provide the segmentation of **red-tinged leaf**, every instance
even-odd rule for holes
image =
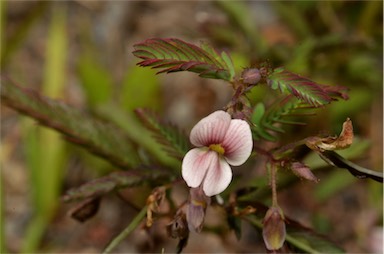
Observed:
[[[337,98],[342,98],[346,100],[347,96],[342,90],[346,90],[341,87],[334,87],[319,84],[306,78],[296,74],[289,72],[282,68],[276,68],[268,77],[267,83],[273,90],[279,89],[283,93],[293,94],[293,95],[314,107],[319,107],[328,104],[333,100]]]
[[[328,95],[335,99],[342,98],[340,99],[348,100],[349,98],[347,91],[350,90],[346,87],[340,86],[335,86],[323,85],[322,88],[326,91]]]
[[[188,71],[198,73],[201,77],[219,79],[230,81],[234,78],[234,68],[231,61],[229,59],[228,55],[224,54],[220,55],[212,48],[207,45],[200,47],[183,41],[178,39],[170,38],[160,39],[162,38],[154,38],[134,45],[135,51],[132,53],[137,57],[143,60],[137,64],[143,67],[149,66],[149,67],[162,69],[157,73],[168,73],[182,71]]]

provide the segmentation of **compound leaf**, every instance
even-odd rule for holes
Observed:
[[[137,64],[143,67],[148,66],[161,69],[158,73],[168,73],[182,71],[189,71],[197,73],[202,77],[206,78],[221,79],[231,81],[234,76],[234,68],[226,52],[220,55],[211,47],[205,44],[200,47],[174,38],[154,38],[152,39],[148,39],[143,42],[134,45],[135,51],[132,51],[134,55],[143,60]]]
[[[174,125],[161,120],[155,113],[147,109],[142,109],[140,108],[135,110],[135,112],[139,118],[146,128],[150,130],[154,135],[155,139],[161,144],[166,152],[171,156],[181,160],[185,154],[190,148],[189,144],[188,137],[182,132]]]
[[[325,85],[322,85],[301,76],[287,71],[283,68],[277,68],[268,76],[267,83],[271,88],[275,90],[279,89],[283,93],[288,94],[292,94],[301,100],[307,103],[312,106],[316,107],[320,107],[325,105],[338,98],[349,99],[345,92],[346,88],[338,86],[334,87]]]
[[[5,78],[1,78],[1,102],[25,115],[32,117],[44,126],[54,129],[62,133],[67,140],[83,147],[90,152],[102,157],[114,165],[124,169],[128,169],[140,163],[137,153],[133,143],[118,127],[107,124],[97,119],[83,113],[77,109],[61,102],[43,96],[34,91],[19,87],[15,85]]]
[[[291,117],[298,116],[304,116],[313,115],[313,112],[309,111],[313,107],[299,100],[292,95],[289,95],[284,98],[278,101],[273,104],[266,110],[264,105],[261,103],[259,103],[255,106],[252,117],[252,122],[254,123],[254,127],[252,128],[255,138],[262,138],[271,141],[275,141],[276,137],[269,131],[283,133],[285,132],[283,128],[279,125],[283,124],[300,125],[306,124],[298,121]]]

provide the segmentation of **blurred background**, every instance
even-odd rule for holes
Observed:
[[[343,121],[349,116],[352,120],[356,137],[353,147],[342,152],[344,156],[365,167],[381,171],[383,166],[383,1],[135,1],[78,1],[0,1],[1,73],[12,79],[16,84],[36,90],[49,97],[57,99],[87,112],[112,121],[132,134],[139,132],[130,125],[134,120],[132,110],[138,107],[152,108],[169,120],[188,131],[200,118],[226,105],[232,94],[231,88],[222,81],[203,79],[192,73],[180,73],[155,76],[156,71],[134,66],[138,61],[132,54],[134,44],[153,37],[173,37],[197,44],[203,41],[211,43],[216,49],[229,51],[239,72],[244,68],[268,61],[275,67],[284,66],[291,71],[307,77],[319,83],[345,86],[350,89],[350,99],[345,102],[336,102],[308,119],[308,126],[289,129],[281,144],[323,132],[334,136],[340,132]],[[56,133],[38,125],[33,121],[2,105],[1,110],[1,251],[14,253],[23,252],[60,252],[87,253],[100,252],[116,234],[126,226],[137,211],[116,196],[110,195],[105,198],[98,214],[92,219],[82,224],[66,216],[72,206],[62,202],[60,198],[65,191],[117,169],[107,163],[65,141]],[[317,185],[298,181],[280,191],[279,202],[287,215],[326,235],[349,252],[382,253],[383,197],[381,184],[368,180],[358,180],[345,171],[328,168],[315,156],[306,161],[313,167],[323,169],[315,172],[321,180]],[[185,252],[264,252],[262,242],[245,238],[238,242],[231,231],[219,235],[208,232],[192,235]],[[177,242],[166,236],[164,227],[159,226],[150,241],[145,233],[137,229],[116,251],[133,252],[173,252]],[[124,191],[124,197],[142,205],[150,190],[138,187]],[[253,89],[250,98],[254,102],[262,100],[268,102],[270,90],[262,86]]]

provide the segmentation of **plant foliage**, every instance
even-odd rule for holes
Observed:
[[[275,133],[283,133],[285,132],[281,125],[282,124],[304,125],[305,123],[295,120],[294,117],[303,116],[313,115],[313,112],[307,111],[313,107],[291,95],[289,95],[279,100],[272,105],[266,110],[264,103],[260,102],[254,107],[252,118],[252,123],[255,125],[252,129],[255,138],[260,139],[262,138],[271,141],[276,141]]]
[[[152,181],[166,178],[167,175],[158,170],[145,171],[145,174],[141,174],[135,173],[131,171],[119,171],[113,172],[106,176],[93,180],[82,185],[76,188],[71,189],[67,191],[63,198],[64,201],[67,202],[77,201],[89,198],[95,198],[114,190],[129,187],[137,186],[143,184],[143,182],[150,180]]]
[[[139,118],[146,128],[150,130],[153,134],[156,140],[162,145],[164,150],[171,156],[177,158],[181,160],[185,154],[190,148],[189,142],[187,136],[183,133],[174,125],[163,121],[153,112],[147,109],[136,109],[136,113]]]
[[[348,97],[345,93],[346,88],[322,85],[301,76],[290,72],[285,70],[285,69],[281,67],[275,69],[268,77],[267,83],[271,88],[275,90],[279,89],[282,93],[287,94],[292,94],[301,100],[305,102],[314,107],[319,107],[328,104],[333,100],[340,98],[347,99]]]
[[[196,46],[178,39],[172,38],[167,38],[163,39],[159,38],[153,38],[134,45],[135,51],[132,53],[137,57],[143,60],[137,64],[144,67],[147,66],[163,69],[157,73],[168,73],[182,71],[189,71],[197,73],[202,77],[206,78],[221,79],[231,81],[234,76],[234,68],[228,55],[224,51],[220,54],[216,52],[213,48],[205,44],[201,47]]]
[[[43,125],[54,129],[62,133],[67,140],[78,145],[82,146],[92,153],[102,157],[113,164],[124,169],[128,169],[138,164],[139,160],[134,145],[120,129],[83,113],[72,107],[61,102],[44,97],[33,91],[18,87],[6,78],[1,78],[1,95],[2,103],[20,112],[33,118]]]

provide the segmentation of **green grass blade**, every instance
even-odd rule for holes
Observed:
[[[23,252],[35,252],[38,248],[45,229],[55,212],[61,187],[65,155],[64,144],[59,135],[51,130],[45,129],[38,129],[35,138],[28,147],[34,150],[33,161],[29,166],[31,177],[31,184],[33,192],[35,204],[35,214],[27,229],[23,245]],[[66,39],[66,10],[53,5],[52,14],[52,21],[49,32],[47,44],[46,59],[44,83],[42,88],[44,94],[53,97],[58,97],[62,93],[65,77],[65,67],[67,50]]]

